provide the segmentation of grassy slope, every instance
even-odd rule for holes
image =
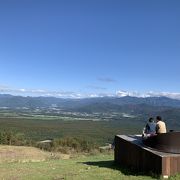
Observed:
[[[50,160],[43,162],[36,162],[16,163],[18,162],[10,163],[4,163],[0,164],[1,173],[0,174],[0,179],[25,179],[25,180],[29,179],[33,180],[34,179],[40,180],[41,179],[48,179],[46,180],[53,179],[67,179],[71,180],[90,179],[94,180],[94,179],[98,180],[107,179],[137,179],[135,180],[144,179],[152,179],[151,177],[138,175],[138,176],[135,175],[125,171],[116,170],[114,165],[113,164],[113,160],[112,155],[100,155],[96,156],[84,157],[79,158],[64,160]]]
[[[90,179],[94,180],[95,179],[99,180],[106,179],[137,179],[135,180],[144,179],[153,179],[149,176],[137,175],[130,171],[124,169],[120,169],[119,167],[114,165],[113,154],[100,154],[92,156],[83,156],[83,155],[69,159],[63,159],[64,156],[52,156],[52,153],[44,152],[38,149],[30,147],[5,146],[0,145],[0,170],[1,168],[0,175],[0,179],[22,179],[26,180],[30,179],[33,180],[48,179],[46,180],[52,179],[56,180],[63,179],[75,180],[86,179]]]
[[[64,179],[71,180],[104,180],[119,179],[123,180],[124,179],[136,180],[157,179],[155,178],[132,171],[125,169],[123,169],[114,164],[113,158],[113,154],[102,154],[87,156],[83,156],[83,155],[69,159],[64,159],[60,156],[53,158],[51,153],[40,151],[39,149],[28,147],[4,146],[0,146],[0,155],[1,159],[0,164],[0,179],[8,179],[40,180],[60,180]],[[169,178],[172,179],[180,179],[180,175]],[[8,158],[10,154],[12,158]]]

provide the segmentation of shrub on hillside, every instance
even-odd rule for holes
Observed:
[[[64,153],[68,153],[77,152],[75,153],[82,152],[88,152],[86,153],[93,151],[93,150],[98,148],[97,147],[94,143],[88,141],[81,138],[71,137],[65,137],[63,138],[55,139],[50,143],[42,143],[37,145],[38,148],[49,151],[55,151]]]
[[[22,145],[27,145],[31,146],[33,143],[32,141],[25,139],[24,134],[22,133],[17,133],[10,131],[1,131],[0,134],[0,144],[9,145],[15,145],[19,146]]]

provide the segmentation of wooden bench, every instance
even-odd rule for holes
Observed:
[[[115,162],[122,166],[128,167],[132,167],[138,171],[141,172],[151,172],[162,175],[165,178],[171,175],[173,175],[179,172],[180,172],[180,154],[170,153],[168,153],[157,151],[148,147],[143,144],[142,139],[140,135],[116,135],[115,138],[115,147],[114,154]]]

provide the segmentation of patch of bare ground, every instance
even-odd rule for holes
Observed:
[[[59,153],[54,153],[43,151],[39,149],[34,147],[18,146],[14,146],[0,145],[0,163],[5,162],[37,162],[44,161],[50,159],[69,159],[71,155]]]

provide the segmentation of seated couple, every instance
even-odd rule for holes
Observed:
[[[163,122],[161,117],[159,116],[156,117],[156,122],[153,121],[155,120],[151,117],[143,130],[143,132],[142,137],[144,138],[148,138],[148,137],[163,133],[166,133],[166,124]]]

